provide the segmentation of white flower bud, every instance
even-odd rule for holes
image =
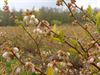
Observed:
[[[35,19],[35,15],[31,15],[30,19],[33,20]]]
[[[71,53],[67,52],[67,55],[70,56],[70,54]]]
[[[6,53],[3,53],[2,57],[6,59],[9,57],[9,52],[4,52]]]
[[[100,56],[98,58],[100,61]]]
[[[48,63],[48,67],[53,67],[53,64],[52,63]]]
[[[36,17],[35,19],[35,24],[38,24],[39,22],[39,21]]]
[[[14,53],[18,53],[19,51],[20,50],[16,47],[13,48]]]
[[[25,22],[30,20],[29,16],[24,16],[23,21]]]
[[[29,24],[30,19],[29,16],[24,16],[23,21],[23,23],[24,21],[26,25],[30,25]]]
[[[43,31],[41,29],[37,28],[38,29],[34,29],[33,32],[36,33],[43,34]]]
[[[6,58],[7,63],[8,62],[11,60],[10,53],[9,52],[5,52],[5,54],[4,52],[2,56],[5,60]]]
[[[59,70],[56,66],[54,69],[56,73],[59,71]]]
[[[34,25],[35,21],[31,19],[29,22],[30,25]]]
[[[19,59],[20,57],[19,53],[16,53],[16,55]]]
[[[100,67],[100,62],[99,63],[98,61],[97,66]]]

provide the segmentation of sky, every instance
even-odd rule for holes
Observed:
[[[64,5],[63,7],[60,7],[56,6],[56,0],[7,0],[9,1],[9,5],[12,10],[13,8],[17,10],[24,9],[32,9],[33,7],[34,6],[36,10],[40,8],[41,7],[49,7],[56,8],[54,7],[59,8],[60,8],[64,9]],[[94,7],[100,8],[100,0],[77,0],[77,2],[76,3],[80,6],[84,6],[85,9],[86,7],[87,9],[88,5],[92,5],[92,8],[96,8]],[[4,3],[3,4],[3,0],[0,0],[0,8],[2,8]],[[68,0],[67,0],[65,1],[70,1]]]

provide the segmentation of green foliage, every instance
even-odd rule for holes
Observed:
[[[55,24],[60,25],[62,24],[61,21],[56,20],[52,20],[51,24]]]
[[[5,5],[9,4],[8,3],[8,0],[4,0]]]
[[[57,28],[55,23],[52,29],[52,31],[56,33],[57,32]]]
[[[4,59],[1,55],[0,57],[0,61],[4,61]]]
[[[76,63],[77,62],[79,61],[79,55],[75,49],[71,48],[67,51],[70,53],[69,57],[71,61]]]
[[[18,59],[14,59],[10,61],[5,63],[6,65],[6,70],[8,75],[11,74],[12,70],[13,70],[13,66],[14,66],[18,63],[17,60]]]
[[[93,66],[88,67],[91,69],[89,70],[95,74],[99,73],[98,72],[97,68]]]
[[[11,14],[9,13],[5,13],[2,11],[0,11],[0,17],[1,23],[0,21],[0,26],[11,26],[15,25],[14,19],[10,18],[11,16]]]
[[[43,72],[46,70],[44,68],[44,71],[40,70],[45,67],[45,66],[40,66],[42,61],[43,65],[48,63],[52,63],[53,67],[48,67],[46,66],[47,67],[46,74],[47,75],[57,75],[58,72],[56,71],[55,67],[57,67],[59,71],[60,70],[62,73],[63,69],[59,69],[62,68],[63,64],[61,63],[65,63],[64,65],[65,74],[69,74],[65,72],[68,69],[67,64],[70,66],[70,62],[73,65],[72,70],[72,71],[71,72],[71,67],[70,70],[71,73],[73,71],[74,67],[78,73],[79,69],[81,71],[80,69],[81,67],[83,71],[85,68],[86,68],[86,72],[87,71],[91,71],[93,75],[96,75],[97,71],[98,72],[97,68],[89,63],[87,63],[88,58],[89,56],[86,58],[83,57],[86,55],[86,54],[84,50],[82,51],[84,51],[84,55],[83,56],[83,52],[78,52],[82,46],[79,46],[79,42],[77,42],[78,35],[77,37],[77,35],[74,31],[74,35],[73,35],[76,39],[71,39],[67,44],[65,37],[65,32],[57,29],[56,25],[54,25],[51,32],[51,37],[52,39],[62,43],[64,43],[64,44],[61,45],[62,46],[61,48],[57,46],[60,50],[58,52],[54,52],[56,54],[53,54],[53,52],[45,52],[42,53],[42,51],[45,49],[39,46],[41,45],[36,41],[39,39],[35,39],[35,42],[37,46],[37,49],[36,49],[34,45],[34,43],[33,43],[29,41],[33,41],[29,39],[28,40],[25,37],[23,38],[22,39],[23,34],[22,36],[23,32],[20,37],[18,35],[17,38],[22,38],[20,39],[19,40],[20,42],[24,42],[18,46],[21,47],[19,46],[23,47],[22,46],[24,47],[24,45],[27,47],[26,49],[22,48],[24,51],[20,52],[22,53],[21,57],[22,55],[21,59],[19,58],[20,61],[18,62],[21,62],[20,65],[23,61],[25,64],[26,65],[22,68],[20,69],[22,70],[20,74],[21,75],[38,75],[38,74],[34,72],[33,74],[30,69],[34,69],[32,68],[34,67],[30,68],[28,67],[32,64],[28,64],[28,66],[27,65],[25,62],[28,61],[28,59],[27,57],[31,57],[33,58],[29,58],[29,63],[30,62],[34,63],[37,67],[39,67],[40,68],[35,70],[38,72]],[[63,11],[61,12],[56,9],[53,9],[44,8],[40,9],[40,11],[36,12],[40,15],[38,16],[37,14],[37,17],[41,20],[45,19],[49,21],[49,22],[53,24],[57,24],[66,23],[66,21],[70,21],[69,17],[65,18],[66,17],[65,14],[67,12]],[[16,21],[10,19],[9,16],[11,15],[3,13],[5,14],[2,16],[0,16],[2,20],[7,21],[8,25],[12,24],[12,21],[17,24],[27,32],[25,33],[28,33],[31,38],[36,36],[34,34],[34,36],[29,33],[31,32],[28,32],[26,27],[24,27],[23,20],[22,22],[23,18],[21,14],[23,13],[18,14],[16,14],[20,16],[16,19]],[[10,75],[13,70],[13,65],[14,67],[17,63],[19,65],[17,61],[15,60],[19,60],[17,59],[13,59],[9,62],[5,62],[6,70],[7,74]],[[96,23],[98,31],[100,32],[100,13],[99,11],[96,15]],[[47,60],[53,55],[55,55],[56,58],[56,55],[58,59],[58,56],[60,60],[60,57],[62,61],[62,59],[64,60],[68,60],[68,63],[65,61],[58,62],[56,63],[56,59],[54,58],[50,61],[51,60]],[[90,18],[92,18],[94,13],[90,5],[87,10],[87,14],[88,13]],[[68,47],[68,45],[71,47],[68,51],[67,47],[62,47],[66,45],[65,44],[66,43]],[[69,54],[67,56],[67,53],[63,51],[65,51],[66,48]],[[56,49],[55,44],[53,48],[53,50]],[[44,37],[43,39],[43,46],[44,48]],[[16,45],[17,40],[14,44],[15,47]],[[80,19],[78,24],[81,25],[80,21]],[[27,41],[29,42],[26,45],[25,44],[26,42]],[[3,61],[3,60],[0,56],[0,60]],[[35,59],[39,60],[41,61],[35,61]],[[86,36],[85,40],[86,39],[85,41],[87,41],[87,38]],[[82,59],[84,63],[84,66],[83,63],[81,61]],[[83,48],[86,49],[88,49],[88,47]],[[39,40],[39,42],[40,44],[41,40]],[[88,42],[84,43],[85,44],[87,45],[87,43]],[[46,45],[45,48],[47,47],[49,47],[45,44]],[[26,67],[28,68],[27,69],[25,68],[26,69],[23,68]],[[48,49],[48,51],[50,50],[51,51],[51,49]],[[92,40],[89,38],[88,36],[89,40]],[[95,56],[95,52],[93,55]],[[41,60],[42,58],[43,56],[43,60]],[[55,60],[54,62],[51,61],[54,60]],[[92,62],[96,63],[95,61]],[[87,68],[85,67],[89,67],[90,68]],[[77,19],[76,16],[75,19]],[[40,52],[38,54],[38,51]],[[40,57],[40,58],[38,57],[39,55]],[[68,11],[67,14],[68,16]],[[85,30],[84,27],[83,29]],[[15,41],[16,37],[14,40]],[[23,39],[24,39],[26,40],[22,40]],[[31,48],[28,47],[30,46]],[[59,67],[56,66],[58,65]],[[3,24],[2,22],[1,24]],[[83,46],[83,42],[82,44]],[[38,50],[37,52],[36,50]],[[24,55],[25,53],[25,57]],[[73,16],[74,18],[74,15]],[[6,17],[3,17],[4,16]],[[5,23],[4,24],[5,26]],[[34,38],[33,39],[34,41]],[[83,41],[83,38],[82,39]],[[50,43],[51,45],[51,42]],[[33,47],[34,46],[34,49]],[[29,68],[29,71],[28,69]]]
[[[75,49],[71,48],[67,51],[73,56],[73,57],[78,55],[77,51]]]
[[[93,11],[91,6],[89,5],[87,9],[87,13],[91,16],[93,16]]]
[[[53,26],[52,31],[55,32],[56,34],[54,34],[52,37],[53,40],[63,43],[65,41],[63,39],[64,39],[65,33],[63,31],[60,31],[60,30],[58,31],[56,25]],[[56,35],[57,34],[57,35]]]
[[[76,39],[71,39],[71,44],[76,47],[78,47],[78,44]]]
[[[12,69],[11,65],[13,64],[10,62],[6,62],[6,70],[8,74],[9,75],[11,73]]]
[[[35,72],[33,73],[31,74],[33,75],[39,75],[35,73]]]
[[[76,69],[80,69],[78,68],[82,67],[82,61],[81,63],[79,55],[75,49],[71,48],[69,50],[70,55],[69,56],[69,61],[73,64]]]
[[[96,24],[98,32],[100,33],[100,13],[99,11],[96,15]]]

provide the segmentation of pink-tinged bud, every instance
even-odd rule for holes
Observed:
[[[100,51],[100,45],[97,43],[95,45]]]
[[[32,72],[35,72],[35,69],[33,65],[32,68]]]
[[[21,70],[20,66],[19,68],[18,66],[15,71],[15,74],[18,75],[20,74]]]
[[[31,62],[26,62],[25,64],[26,68],[32,72],[35,72],[35,65]]]
[[[93,63],[95,59],[92,57],[88,60],[88,63]]]

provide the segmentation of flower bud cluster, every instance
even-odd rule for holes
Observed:
[[[23,21],[27,26],[30,25],[36,25],[40,22],[39,21],[35,16],[35,14],[34,16],[31,12],[31,14],[26,14],[23,19]]]
[[[31,62],[26,62],[25,65],[26,69],[30,70],[31,72],[35,72],[35,65]]]
[[[5,51],[2,55],[3,58],[8,62],[12,60],[14,58],[13,53],[19,58],[20,58],[19,51],[20,50],[16,47],[14,47],[12,48],[13,54],[10,50],[9,48],[9,50],[5,50]]]
[[[43,20],[38,24],[37,28],[33,30],[34,33],[47,35],[51,32],[50,31],[47,27],[47,26],[50,27],[49,23],[45,20]]]

